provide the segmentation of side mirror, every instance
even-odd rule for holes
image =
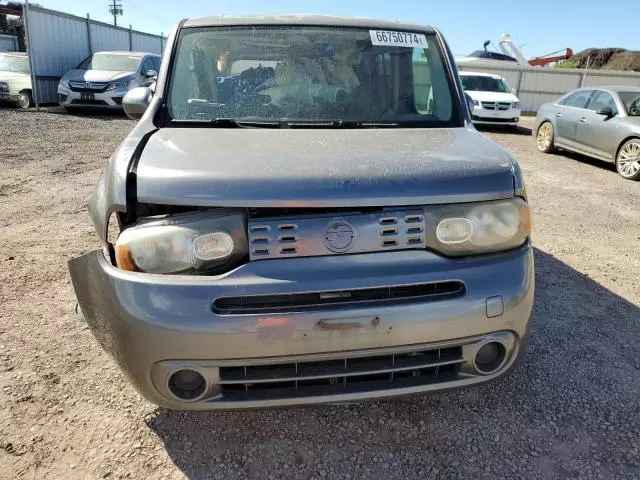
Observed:
[[[154,78],[158,76],[158,72],[154,70],[149,70],[145,72],[145,77],[150,78]]]
[[[465,92],[465,97],[470,111],[472,112],[474,108],[474,101],[470,95],[466,93]]]
[[[135,120],[140,119],[144,114],[151,100],[152,92],[149,87],[137,87],[132,89],[124,96],[122,104],[125,112],[128,117]]]
[[[604,107],[603,107],[595,113],[605,116],[608,118],[610,118],[614,116],[614,114],[612,108],[608,106]]]
[[[517,95],[517,90],[515,88],[511,88],[511,92],[513,95]]]

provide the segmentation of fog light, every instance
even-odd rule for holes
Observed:
[[[169,387],[172,393],[177,397],[183,400],[191,400],[196,399],[204,393],[206,385],[204,377],[199,373],[193,370],[185,369],[184,370],[180,370],[171,375],[169,382]]]
[[[499,342],[489,342],[481,347],[476,353],[474,361],[476,370],[483,374],[490,374],[495,372],[501,368],[506,356],[506,350],[504,345]]]

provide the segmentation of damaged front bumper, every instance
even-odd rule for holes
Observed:
[[[181,409],[232,409],[347,402],[468,386],[499,377],[511,369],[526,343],[534,291],[533,253],[529,244],[509,252],[463,259],[447,259],[427,251],[405,251],[339,256],[252,261],[222,276],[155,275],[120,271],[109,263],[99,250],[69,262],[72,279],[81,310],[98,341],[114,358],[138,390],[149,400],[165,407]],[[436,285],[444,282],[458,282],[464,287],[454,295],[425,296],[404,301],[396,297],[361,303],[278,309],[246,310],[252,299],[301,294],[329,291],[328,299],[340,292],[352,292],[389,287],[389,293],[397,286]],[[173,373],[186,369],[199,373],[207,386],[194,398],[179,398],[170,384]],[[480,347],[491,342],[501,345],[504,360],[491,372],[479,372],[474,362]],[[230,300],[225,311],[215,307],[217,299],[246,299],[245,308],[234,311]]]

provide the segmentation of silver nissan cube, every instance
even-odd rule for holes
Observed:
[[[535,291],[530,212],[521,171],[512,155],[475,130],[451,53],[441,34],[432,27],[398,22],[321,16],[211,17],[183,21],[170,36],[154,92],[148,87],[133,88],[123,99],[126,114],[140,120],[111,157],[99,180],[88,208],[103,248],[68,262],[81,318],[143,396],[156,404],[175,409],[238,409],[349,402],[386,398],[478,385],[501,377],[513,368],[526,346]]]

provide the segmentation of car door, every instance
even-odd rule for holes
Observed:
[[[579,120],[577,134],[577,141],[580,145],[584,153],[613,162],[613,153],[616,148],[619,135],[619,131],[621,127],[619,119],[619,108],[612,93],[605,90],[595,90],[590,100],[586,110]],[[615,116],[609,116],[596,113],[606,107],[610,107]]]
[[[564,145],[568,147],[575,147],[577,140],[577,126],[580,120],[585,114],[587,104],[594,90],[577,90],[560,101],[556,106],[554,115],[555,133],[555,140],[557,144]]]

